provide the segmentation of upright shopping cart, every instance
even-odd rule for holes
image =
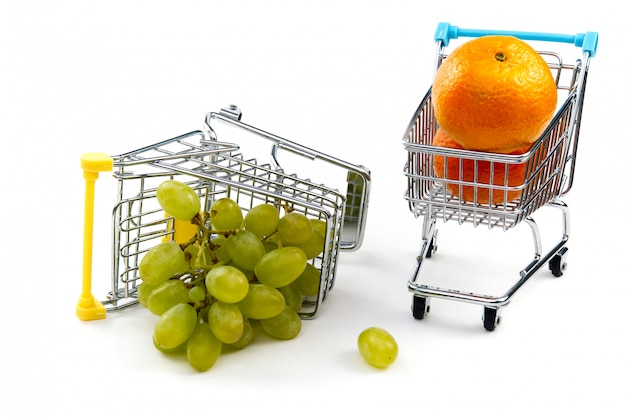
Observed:
[[[422,217],[421,246],[413,273],[408,282],[408,289],[413,294],[412,313],[415,319],[423,319],[430,310],[431,297],[483,305],[483,325],[486,330],[493,331],[500,322],[500,311],[531,276],[546,264],[554,276],[561,276],[566,267],[567,245],[570,221],[569,208],[560,198],[572,188],[585,90],[590,59],[595,56],[598,40],[597,32],[572,35],[529,32],[465,29],[445,23],[439,23],[435,35],[437,58],[435,69],[444,61],[452,41],[489,35],[511,35],[527,41],[533,45],[550,66],[559,94],[559,105],[553,119],[540,138],[526,153],[519,155],[508,155],[451,149],[433,145],[433,139],[438,128],[431,101],[431,89],[427,92],[414,114],[404,135],[403,144],[409,155],[404,170],[408,185],[405,196],[411,212],[417,217]],[[437,249],[437,220],[492,229],[508,230],[523,222],[531,226],[535,249],[535,254],[531,262],[520,271],[520,277],[504,294],[495,296],[464,290],[446,288],[423,283],[420,276],[425,260],[433,255]],[[461,168],[465,159],[469,164],[489,165],[491,171],[490,182],[478,182],[478,178],[458,180],[444,179],[437,176],[433,165],[435,158],[458,159]],[[562,218],[562,237],[552,248],[544,252],[538,226],[532,216],[535,211],[544,206],[556,207]],[[487,203],[475,203],[449,192],[448,185],[473,194],[479,188],[488,191],[491,197],[496,192],[506,195],[519,192],[520,198],[497,205],[491,198]],[[511,167],[515,164],[526,164],[526,170],[522,184],[511,185],[494,183],[494,166]],[[562,54],[541,49],[534,45],[555,46],[569,44],[570,49],[577,53],[573,63],[565,63]]]
[[[289,209],[326,222],[324,249],[320,255],[309,261],[320,273],[318,295],[305,297],[300,314],[303,319],[314,318],[334,284],[340,251],[357,251],[361,245],[367,217],[370,185],[370,171],[365,167],[347,162],[254,127],[241,121],[241,110],[233,105],[216,112],[207,113],[202,129],[112,157],[99,153],[91,153],[83,155],[82,164],[87,184],[85,202],[85,243],[82,293],[77,308],[77,317],[87,320],[104,318],[108,312],[119,311],[137,304],[137,292],[141,282],[138,267],[144,253],[162,241],[177,240],[177,234],[188,233],[189,224],[178,222],[163,212],[156,199],[156,188],[165,180],[174,179],[188,184],[199,195],[205,213],[216,199],[227,197],[237,202],[244,213],[260,203],[271,203],[281,210]],[[110,290],[105,298],[95,298],[91,292],[91,272],[94,184],[99,172],[112,171],[117,183],[117,199],[112,210],[112,262]],[[315,180],[301,176],[307,170],[318,175]]]

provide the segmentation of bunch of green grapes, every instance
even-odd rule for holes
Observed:
[[[294,338],[300,333],[302,325],[299,313],[305,298],[317,296],[320,288],[320,271],[310,262],[324,251],[327,223],[294,211],[287,205],[264,203],[254,206],[245,214],[235,201],[226,197],[216,200],[206,212],[200,212],[200,201],[196,192],[187,184],[174,180],[166,180],[157,189],[157,199],[162,209],[178,222],[188,222],[195,226],[197,232],[185,242],[163,242],[151,248],[140,261],[139,274],[142,281],[137,294],[139,303],[158,317],[153,334],[153,345],[163,353],[185,352],[190,365],[198,371],[206,371],[212,367],[226,346],[239,351],[254,342],[256,332],[262,332],[276,339],[287,340]]]

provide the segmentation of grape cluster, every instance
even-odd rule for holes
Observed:
[[[142,280],[137,295],[140,304],[159,317],[154,327],[153,345],[164,353],[185,352],[190,365],[198,371],[206,371],[213,366],[226,346],[237,350],[248,346],[254,340],[255,332],[264,332],[271,337],[282,340],[292,339],[299,334],[302,324],[299,314],[304,298],[318,295],[320,283],[320,272],[310,261],[321,254],[325,246],[326,223],[292,210],[287,204],[260,203],[244,213],[236,201],[226,197],[215,200],[206,212],[202,212],[199,198],[196,192],[186,184],[173,179],[162,182],[156,192],[157,201],[163,210],[175,220],[176,225],[187,223],[194,226],[193,233],[182,242],[167,241],[157,244],[146,252],[139,264],[139,275]]]

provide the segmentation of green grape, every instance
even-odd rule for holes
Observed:
[[[207,274],[205,280],[206,287],[209,294],[218,300],[223,302],[232,303],[239,302],[247,295],[249,287],[249,281],[243,272],[232,266],[225,265],[212,268]]]
[[[162,314],[155,325],[153,337],[156,345],[166,350],[173,349],[185,343],[193,332],[198,321],[197,314],[194,308],[188,304],[183,303],[179,303]]]
[[[300,290],[304,296],[317,296],[319,292],[320,283],[321,279],[321,271],[311,264],[307,264],[303,272],[296,279],[294,283]]]
[[[267,319],[260,320],[260,324],[265,332],[272,337],[279,339],[286,340],[295,338],[300,333],[302,325],[301,320],[297,312],[290,307],[286,306],[282,312],[277,315]]]
[[[202,308],[199,311],[198,315],[201,320],[207,323],[208,323],[208,314],[211,305],[207,305]]]
[[[310,219],[312,226],[312,227],[314,231],[318,231],[322,236],[326,236],[326,222],[320,219],[312,218],[314,219]]]
[[[186,349],[186,343],[184,343],[179,346],[173,348],[169,348],[167,349],[163,347],[156,343],[156,341],[154,337],[154,335],[152,339],[153,343],[153,346],[159,351],[166,354],[176,354],[184,352]]]
[[[227,265],[235,268],[241,272],[242,272],[245,277],[246,275],[246,280],[248,280],[248,283],[252,282],[256,280],[254,277],[254,271],[248,270],[242,267],[238,264],[231,261],[231,262],[227,264]]]
[[[248,293],[244,299],[236,303],[244,316],[251,319],[264,319],[269,318],[278,314],[285,308],[285,300],[283,295],[276,289],[261,283],[251,283]]]
[[[244,317],[243,320],[244,324],[243,333],[240,339],[228,345],[236,349],[242,349],[246,347],[251,344],[254,340],[255,335],[254,330],[250,321],[248,318]]]
[[[289,212],[281,217],[278,222],[277,229],[284,244],[287,245],[301,244],[307,241],[311,237],[312,231],[312,225],[310,219],[301,213],[295,212]]]
[[[212,235],[210,239],[211,243],[216,246],[223,246],[226,240],[226,238],[224,235],[214,234],[216,235]]]
[[[323,220],[319,219],[311,219],[312,226],[314,231],[318,231],[325,239],[327,237],[327,222]],[[334,234],[334,230],[331,229],[328,233],[331,238]],[[331,249],[333,245],[332,237],[329,243],[330,247]]]
[[[295,280],[304,270],[307,263],[307,257],[303,250],[297,247],[282,247],[265,254],[256,265],[254,269],[255,275],[259,282],[275,288],[279,288],[287,285]]]
[[[274,250],[278,248],[279,248],[278,243],[274,241],[269,239],[265,239],[264,241],[263,239],[263,243],[265,250],[266,253]],[[276,237],[279,237],[279,235],[275,233]]]
[[[190,221],[195,215],[199,213],[201,207],[199,198],[192,188],[186,184],[175,180],[166,180],[159,185],[156,192],[156,197],[158,202],[162,209],[177,220],[186,221]]]
[[[242,272],[249,282],[254,281],[254,272],[246,269],[231,261],[228,265],[233,267],[237,269]]]
[[[216,235],[213,237],[211,237],[211,243],[214,247],[213,252],[218,261],[223,261],[229,258],[225,245],[226,239],[223,235]]]
[[[238,307],[234,304],[217,301],[211,305],[208,314],[208,322],[213,335],[222,342],[227,344],[231,344],[237,341],[242,337],[244,330],[244,322],[242,313]]]
[[[144,308],[148,308],[148,300],[152,291],[158,286],[153,286],[146,283],[143,283],[138,286],[137,293],[137,299],[140,305],[144,307]]]
[[[206,292],[204,288],[200,286],[196,285],[189,289],[188,292],[189,300],[194,303],[199,303],[203,301],[206,297]]]
[[[222,198],[214,201],[209,211],[211,224],[214,230],[221,231],[231,230],[239,228],[242,226],[244,220],[242,211],[238,204],[233,200],[229,198]]]
[[[278,209],[273,205],[265,203],[255,206],[249,210],[244,219],[245,221],[245,229],[252,232],[260,238],[268,236],[275,232],[278,224],[279,216]]]
[[[166,311],[175,305],[181,303],[186,303],[190,302],[189,295],[189,291],[184,283],[180,280],[168,280],[155,287],[148,298],[148,308],[154,315],[161,315]]]
[[[323,235],[318,231],[314,229],[309,240],[301,244],[296,244],[296,246],[304,251],[306,255],[307,259],[312,259],[316,257],[321,254],[324,249],[325,242],[324,241],[325,235]]]
[[[162,242],[151,248],[144,256],[141,260],[139,266],[139,275],[144,283],[155,286],[166,281],[176,275],[186,272],[188,268],[184,252],[176,242]]]
[[[373,366],[380,368],[385,368],[395,362],[398,354],[398,344],[391,334],[382,328],[374,327],[370,327],[361,332],[358,338],[358,349],[366,362]]]
[[[185,258],[190,269],[194,269],[197,268],[196,263],[197,255],[198,257],[199,247],[196,245],[187,245],[184,250]]]
[[[203,322],[198,324],[186,344],[186,351],[188,363],[194,368],[200,372],[204,372],[208,370],[214,365],[221,354],[222,346],[222,342],[214,336],[208,324]]]
[[[253,233],[245,230],[241,230],[234,234],[230,235],[226,240],[225,244],[228,255],[233,261],[244,269],[252,271],[255,266],[265,253],[265,248],[260,238]]]
[[[278,289],[281,293],[285,299],[286,306],[289,306],[297,312],[299,312],[302,307],[303,300],[303,296],[300,290],[295,283],[292,282],[288,285]]]

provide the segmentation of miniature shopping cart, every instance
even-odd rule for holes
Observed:
[[[225,197],[235,200],[244,212],[261,203],[271,203],[282,209],[287,208],[326,222],[324,251],[310,262],[321,272],[318,295],[305,297],[300,313],[303,318],[316,317],[322,302],[334,285],[340,251],[356,251],[362,243],[368,207],[370,178],[370,170],[316,151],[241,122],[241,111],[234,105],[207,115],[201,129],[130,152],[111,157],[101,153],[86,153],[81,160],[86,180],[85,217],[85,242],[83,276],[83,289],[77,308],[77,316],[86,320],[104,318],[107,312],[122,310],[137,303],[137,291],[142,282],[137,269],[143,253],[164,240],[175,240],[189,224],[179,223],[163,212],[156,199],[156,189],[163,180],[175,179],[191,186],[198,194],[203,204],[203,210],[208,210],[214,200]],[[91,293],[91,264],[94,187],[99,172],[111,171],[118,184],[117,201],[113,208],[111,289],[104,300],[96,300]],[[301,171],[308,169],[318,174],[316,181],[293,174],[287,163]],[[262,162],[253,156],[266,155],[269,162]]]
[[[412,312],[415,319],[422,319],[430,310],[430,298],[440,298],[476,304],[484,306],[483,324],[485,329],[493,331],[500,322],[500,311],[533,274],[546,264],[554,276],[561,276],[566,267],[567,246],[570,218],[568,206],[559,199],[571,189],[573,181],[578,139],[589,63],[597,48],[598,34],[594,32],[572,35],[545,33],[464,29],[445,23],[439,23],[435,35],[437,54],[436,69],[447,56],[446,50],[452,40],[490,35],[511,35],[528,41],[531,45],[554,46],[568,44],[576,55],[571,64],[565,63],[562,54],[536,49],[550,65],[559,93],[559,106],[551,122],[539,140],[523,155],[506,155],[458,150],[433,146],[433,138],[438,127],[434,114],[429,90],[418,107],[404,135],[404,146],[409,155],[404,170],[408,185],[406,196],[411,212],[423,219],[421,246],[414,271],[408,283],[409,290],[413,295]],[[480,293],[440,287],[418,281],[425,260],[433,255],[437,249],[437,220],[507,230],[524,221],[531,227],[535,248],[535,257],[520,273],[519,280],[501,296],[493,296]],[[443,179],[436,176],[433,165],[436,156],[444,159],[459,158],[459,166],[463,168],[463,159],[490,165],[492,180],[494,165],[500,164],[507,168],[514,164],[527,164],[523,183],[515,186],[479,183],[475,177],[473,181]],[[559,209],[562,215],[562,237],[554,247],[544,253],[538,225],[531,215],[544,205]],[[473,203],[452,194],[448,191],[448,184],[473,193],[479,188],[489,190],[490,196],[495,192],[504,193],[521,192],[520,198],[497,205],[490,199],[487,204]]]

